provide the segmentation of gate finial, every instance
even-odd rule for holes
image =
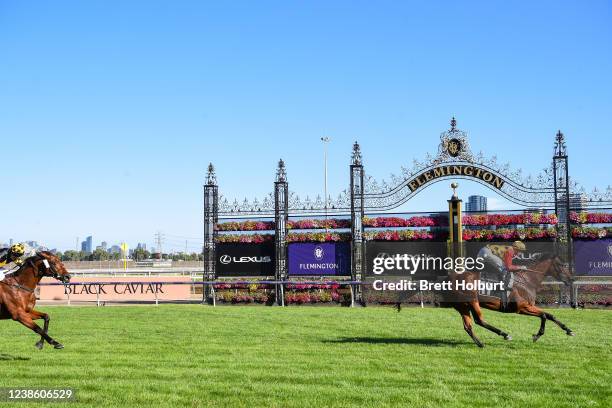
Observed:
[[[208,167],[207,176],[207,185],[216,185],[217,181],[214,167],[212,163],[209,163]]]
[[[353,147],[351,159],[351,164],[354,165],[362,165],[362,158],[360,148],[360,146],[357,141],[355,141]]]
[[[556,135],[555,150],[555,155],[558,156],[565,156],[566,154],[566,146],[564,134],[559,130]]]
[[[451,126],[451,132],[455,131],[456,129],[456,124],[457,122],[454,116],[453,116],[450,122]]]
[[[286,170],[284,161],[281,158],[278,163],[277,171],[276,176],[276,181],[279,182],[286,182],[287,180]]]

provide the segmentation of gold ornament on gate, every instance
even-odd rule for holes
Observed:
[[[461,151],[461,143],[462,142],[457,139],[454,138],[447,141],[447,151],[449,155],[453,157],[457,157]]]

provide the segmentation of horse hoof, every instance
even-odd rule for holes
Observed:
[[[568,331],[566,334],[569,336],[575,336],[575,333],[571,331]]]
[[[58,343],[54,345],[54,348],[57,349],[62,349],[65,347],[60,343]]]
[[[541,337],[537,335],[533,335],[532,338],[534,343]]]
[[[513,340],[512,339],[512,336],[508,335],[506,335],[505,337],[504,335],[504,340],[509,341]]]
[[[43,346],[43,342],[40,342],[40,341],[36,343],[35,346],[37,349],[42,350]]]

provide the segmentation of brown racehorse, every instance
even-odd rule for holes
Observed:
[[[486,322],[483,317],[481,307],[491,310],[506,313],[515,313],[539,317],[541,322],[539,332],[533,336],[534,343],[544,334],[546,319],[554,322],[570,336],[574,336],[574,332],[552,315],[535,306],[536,292],[546,276],[551,276],[567,284],[571,281],[568,269],[564,267],[558,256],[551,254],[545,254],[540,257],[532,268],[514,272],[514,284],[508,299],[508,304],[505,309],[501,300],[497,297],[481,295],[476,291],[469,291],[453,292],[453,302],[444,302],[445,305],[454,307],[461,315],[465,330],[479,347],[484,347],[483,343],[476,336],[473,331],[471,314],[476,324],[481,326],[501,336],[507,340],[512,340],[511,336]],[[458,280],[469,282],[479,279],[479,273],[465,273],[460,275],[456,274],[450,278],[454,281]]]
[[[41,251],[26,260],[22,266],[14,273],[6,276],[4,280],[0,282],[0,319],[14,319],[41,336],[41,338],[35,345],[38,349],[42,349],[45,340],[56,349],[64,348],[61,344],[48,335],[49,321],[49,315],[34,309],[36,299],[34,291],[43,276],[52,277],[64,283],[69,283],[70,275],[60,260],[49,252]],[[33,320],[44,319],[44,329],[37,325]]]

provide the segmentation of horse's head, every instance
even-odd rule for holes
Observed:
[[[35,256],[31,258],[31,263],[36,270],[39,277],[52,277],[64,283],[69,283],[71,276],[59,258],[48,251],[38,251]]]
[[[547,270],[546,271],[546,275],[551,276],[567,285],[571,284],[571,274],[569,269],[562,261],[558,255],[554,254],[545,254],[540,260],[540,262],[550,262]]]

